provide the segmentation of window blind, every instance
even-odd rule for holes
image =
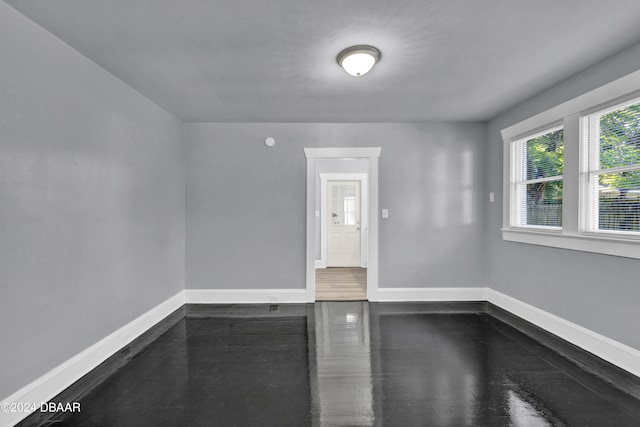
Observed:
[[[585,139],[585,152],[587,156],[588,172],[586,178],[586,231],[597,232],[640,233],[640,100],[635,100],[593,113],[585,117],[583,125],[586,132]]]
[[[518,159],[516,166],[514,185],[514,196],[517,201],[514,205],[516,210],[513,214],[513,225],[520,226],[552,227],[557,228],[562,227],[562,207],[564,154],[563,129],[559,128],[549,129],[540,134],[524,138],[515,142],[516,155]]]

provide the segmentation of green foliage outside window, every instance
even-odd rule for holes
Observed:
[[[603,115],[600,119],[600,168],[605,169],[636,164],[640,164],[640,103],[635,105]],[[620,197],[626,197],[629,190],[640,189],[640,174],[637,170],[613,174],[600,174],[600,185],[620,190]]]
[[[526,141],[527,173],[526,179],[529,180],[554,176],[563,175],[564,157],[563,130],[560,129]]]
[[[525,144],[526,166],[526,180],[533,180],[563,175],[564,157],[563,130],[561,129],[527,140]],[[563,183],[562,179],[527,184],[526,189],[527,225],[551,226],[558,227],[562,226],[562,207]]]
[[[599,196],[598,229],[603,230],[612,230],[640,232],[640,170],[636,169],[614,173],[603,173],[599,175]],[[600,162],[600,169],[605,169],[635,165],[640,165],[640,103],[605,114],[600,117],[600,138],[599,142]]]

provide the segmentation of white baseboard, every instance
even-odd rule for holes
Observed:
[[[379,288],[369,296],[370,301],[383,302],[423,301],[425,302],[432,301],[486,301],[486,294],[487,288],[481,287],[430,287],[428,288],[423,287],[419,288]]]
[[[640,351],[552,314],[524,302],[489,288],[487,292],[487,300],[493,304],[516,315],[553,334],[631,373],[636,376],[640,377]]]
[[[308,303],[308,298],[306,289],[185,289],[185,303],[198,304],[241,304],[264,303],[278,304],[281,303]]]
[[[216,304],[229,303],[305,303],[310,301],[305,289],[244,289],[240,290],[224,289],[187,289],[175,295],[21,389],[1,401],[4,402],[37,403],[46,402],[52,398],[170,314],[186,303]],[[487,301],[522,318],[563,339],[617,366],[640,378],[640,351],[521,301],[487,287],[440,287],[438,288],[379,288],[370,300],[382,302],[423,301]],[[13,426],[30,414],[24,413],[0,412],[0,425]]]
[[[35,403],[39,409],[40,404],[48,401],[64,390],[108,358],[120,350],[160,321],[184,305],[184,290],[168,299],[73,357],[69,359],[36,380],[6,398],[2,399],[2,402],[15,403]],[[12,426],[27,417],[30,413],[8,412],[2,411],[0,415],[0,425]]]
[[[387,302],[418,301],[487,301],[601,358],[615,365],[636,376],[640,377],[640,350],[633,348],[524,302],[487,287],[468,287],[462,288],[441,287],[437,288],[379,288],[374,294],[369,296],[370,301]]]

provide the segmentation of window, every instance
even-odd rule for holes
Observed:
[[[502,130],[503,144],[503,239],[509,241],[640,259],[640,71],[630,74],[571,99]]]
[[[542,229],[561,229],[562,225],[563,178],[564,151],[563,132],[562,127],[556,127],[537,134],[520,139],[513,143],[512,180],[512,194],[511,227],[534,227]]]
[[[608,108],[583,117],[583,177],[584,201],[583,205],[584,217],[584,231],[595,233],[610,233],[619,235],[640,236],[640,98]]]
[[[345,195],[344,200],[344,205],[345,225],[356,225],[356,216],[355,201],[356,203],[355,195]]]
[[[356,208],[357,186],[344,182],[334,182],[332,189],[332,202],[331,206],[332,212],[332,218],[331,225],[356,225],[356,218],[357,212]]]

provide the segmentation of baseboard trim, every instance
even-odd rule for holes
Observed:
[[[545,347],[552,350],[571,364],[577,365],[583,370],[597,376],[636,399],[640,399],[640,378],[631,373],[560,337],[526,320],[491,303],[487,303],[488,307],[486,311],[494,322],[493,326],[506,335],[513,338],[514,334],[523,334]],[[531,351],[537,353],[536,347],[526,347]],[[561,368],[563,362],[551,361]]]
[[[519,300],[492,289],[487,289],[487,300],[498,307],[511,313],[556,336],[640,378],[640,351],[631,347],[597,333]]]
[[[370,301],[383,302],[422,301],[486,301],[496,306],[589,353],[635,376],[640,378],[640,351],[538,308],[488,287],[464,287],[460,288],[444,287],[427,288],[379,288],[374,295],[370,296]]]
[[[64,362],[31,383],[6,398],[2,399],[2,402],[16,403],[25,402],[40,404],[51,400],[106,360],[128,345],[159,322],[166,318],[184,305],[184,292],[181,291],[109,335],[83,351]],[[27,417],[29,413],[0,412],[0,425],[14,425]]]
[[[428,302],[432,301],[436,302],[443,301],[486,301],[486,294],[487,288],[481,287],[431,287],[427,288],[424,287],[420,288],[378,288],[374,294],[369,296],[370,301],[381,302],[390,302],[417,301]]]
[[[627,372],[640,380],[640,351],[512,297],[487,287],[436,287],[432,288],[380,288],[370,300],[374,302],[414,302],[418,301],[488,302],[500,310],[489,308],[488,313],[500,320],[507,319],[510,324],[543,344],[566,349],[563,354],[582,365],[593,366],[590,356],[576,354],[583,350],[602,360],[602,365],[596,373],[635,396],[640,393],[637,380],[623,377]],[[31,383],[6,398],[1,402],[48,402],[70,386],[143,335],[164,319],[181,316],[175,312],[187,304],[267,304],[308,303],[307,289],[188,289],[178,293]],[[0,425],[14,425],[27,417],[29,413],[0,413]],[[618,368],[625,372],[615,372],[614,368]],[[613,365],[610,369],[606,367],[607,363]],[[569,344],[577,348],[572,349]]]
[[[308,302],[306,289],[185,289],[185,303],[190,304],[255,304],[266,303],[275,304],[298,303],[306,303]]]
[[[308,304],[274,304],[271,303],[267,304],[185,304],[184,309],[185,317],[189,319],[200,318],[209,318],[213,317],[220,318],[245,318],[266,317],[270,318],[285,317],[305,317],[309,315],[309,310],[313,310],[313,307]]]

